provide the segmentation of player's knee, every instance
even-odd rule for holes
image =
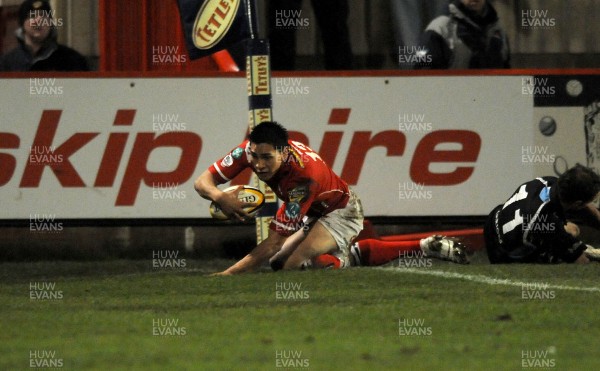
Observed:
[[[308,260],[310,260],[310,257],[305,257],[304,254],[297,253],[293,253],[285,262],[282,262],[283,266],[282,268],[287,270],[291,270],[300,269],[303,267],[303,263]]]

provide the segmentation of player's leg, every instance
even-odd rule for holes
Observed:
[[[310,267],[318,269],[338,269],[342,268],[344,264],[344,260],[339,258],[334,255],[330,254],[323,254],[313,258],[310,262]]]
[[[423,253],[423,256],[428,256],[463,264],[468,262],[467,256],[463,254],[464,248],[461,248],[457,255],[456,251],[459,246],[458,242],[452,239],[441,236],[433,236],[420,240],[386,241],[374,239],[367,239],[359,241],[353,244],[350,249],[352,265],[373,266],[378,266],[408,255],[413,252]],[[326,267],[339,268],[341,264],[336,261],[337,257],[330,255],[320,256],[313,260],[313,266],[318,267]],[[432,251],[429,246],[437,243],[438,250]],[[416,257],[412,253],[410,257]]]
[[[382,265],[399,258],[406,254],[413,252],[421,252],[420,240],[390,241],[384,241],[376,239],[364,239],[352,244],[350,248],[350,262],[352,266],[377,266]],[[313,259],[313,267],[318,268],[338,268],[343,267],[344,262],[334,255],[326,254],[317,257]]]
[[[486,220],[484,227],[484,236],[485,246],[489,261],[491,264],[495,264],[512,263],[511,259],[505,253],[499,243],[497,235],[495,231],[495,221],[497,214],[501,209],[504,205],[499,205],[491,211]]]
[[[331,253],[336,251],[338,247],[336,241],[322,223],[316,222],[310,228],[306,236],[292,254],[285,262],[284,269],[293,269],[300,268],[307,260],[311,260],[321,255]]]
[[[439,235],[432,235],[420,241],[421,250],[422,250],[425,257],[430,257],[449,261],[460,264],[468,264],[469,260],[466,252],[466,248],[462,242],[455,238],[450,238]]]
[[[344,263],[339,266],[344,267],[350,265],[350,249],[351,245],[362,229],[364,220],[362,206],[359,198],[351,191],[350,198],[345,208],[336,210],[326,215],[321,217],[313,224],[308,225],[308,230],[305,238],[286,262],[285,268],[291,269],[300,267],[307,260],[314,261],[315,258],[321,255],[330,253]]]
[[[399,258],[410,252],[421,252],[420,240],[392,241],[385,241],[374,239],[366,239],[357,242],[355,245],[359,254],[359,264],[366,266],[378,266]]]

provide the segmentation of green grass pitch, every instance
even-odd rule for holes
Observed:
[[[228,266],[229,261],[207,262],[188,260],[185,268],[153,268],[150,261],[0,263],[0,370],[21,370],[39,367],[73,370],[459,370],[512,370],[527,369],[592,370],[600,367],[598,355],[600,319],[596,314],[600,304],[599,268],[596,263],[588,266],[558,265],[462,266],[435,261],[431,267],[407,269],[394,264],[381,268],[355,268],[337,271],[263,272],[230,277],[211,277],[206,274]]]

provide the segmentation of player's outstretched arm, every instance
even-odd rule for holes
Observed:
[[[205,170],[194,182],[194,187],[197,193],[203,198],[216,202],[217,199],[221,197],[222,192],[217,187],[217,183],[214,178],[212,174],[209,170]]]
[[[289,236],[286,240],[282,245],[281,249],[279,249],[277,253],[270,257],[269,262],[273,271],[282,270],[287,260],[296,250],[301,242],[305,239],[307,234],[302,229]]]
[[[224,271],[216,274],[217,275],[232,275],[251,271],[259,267],[279,251],[287,238],[276,233],[270,233],[268,237],[259,244],[247,255],[235,264]]]

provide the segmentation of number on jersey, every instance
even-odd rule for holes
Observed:
[[[304,163],[310,160],[314,161],[318,160],[323,161],[319,155],[311,149],[302,143],[296,141],[292,141],[293,148],[291,148],[293,154],[296,159],[301,166],[304,166]]]
[[[522,224],[524,219],[521,214],[520,209],[516,209],[514,218],[510,221],[504,224],[502,227],[503,234],[509,233],[510,231],[514,230],[517,226]],[[504,204],[503,209],[512,204],[516,202],[521,200],[526,199],[528,194],[526,190],[526,185],[522,185],[516,193]]]

